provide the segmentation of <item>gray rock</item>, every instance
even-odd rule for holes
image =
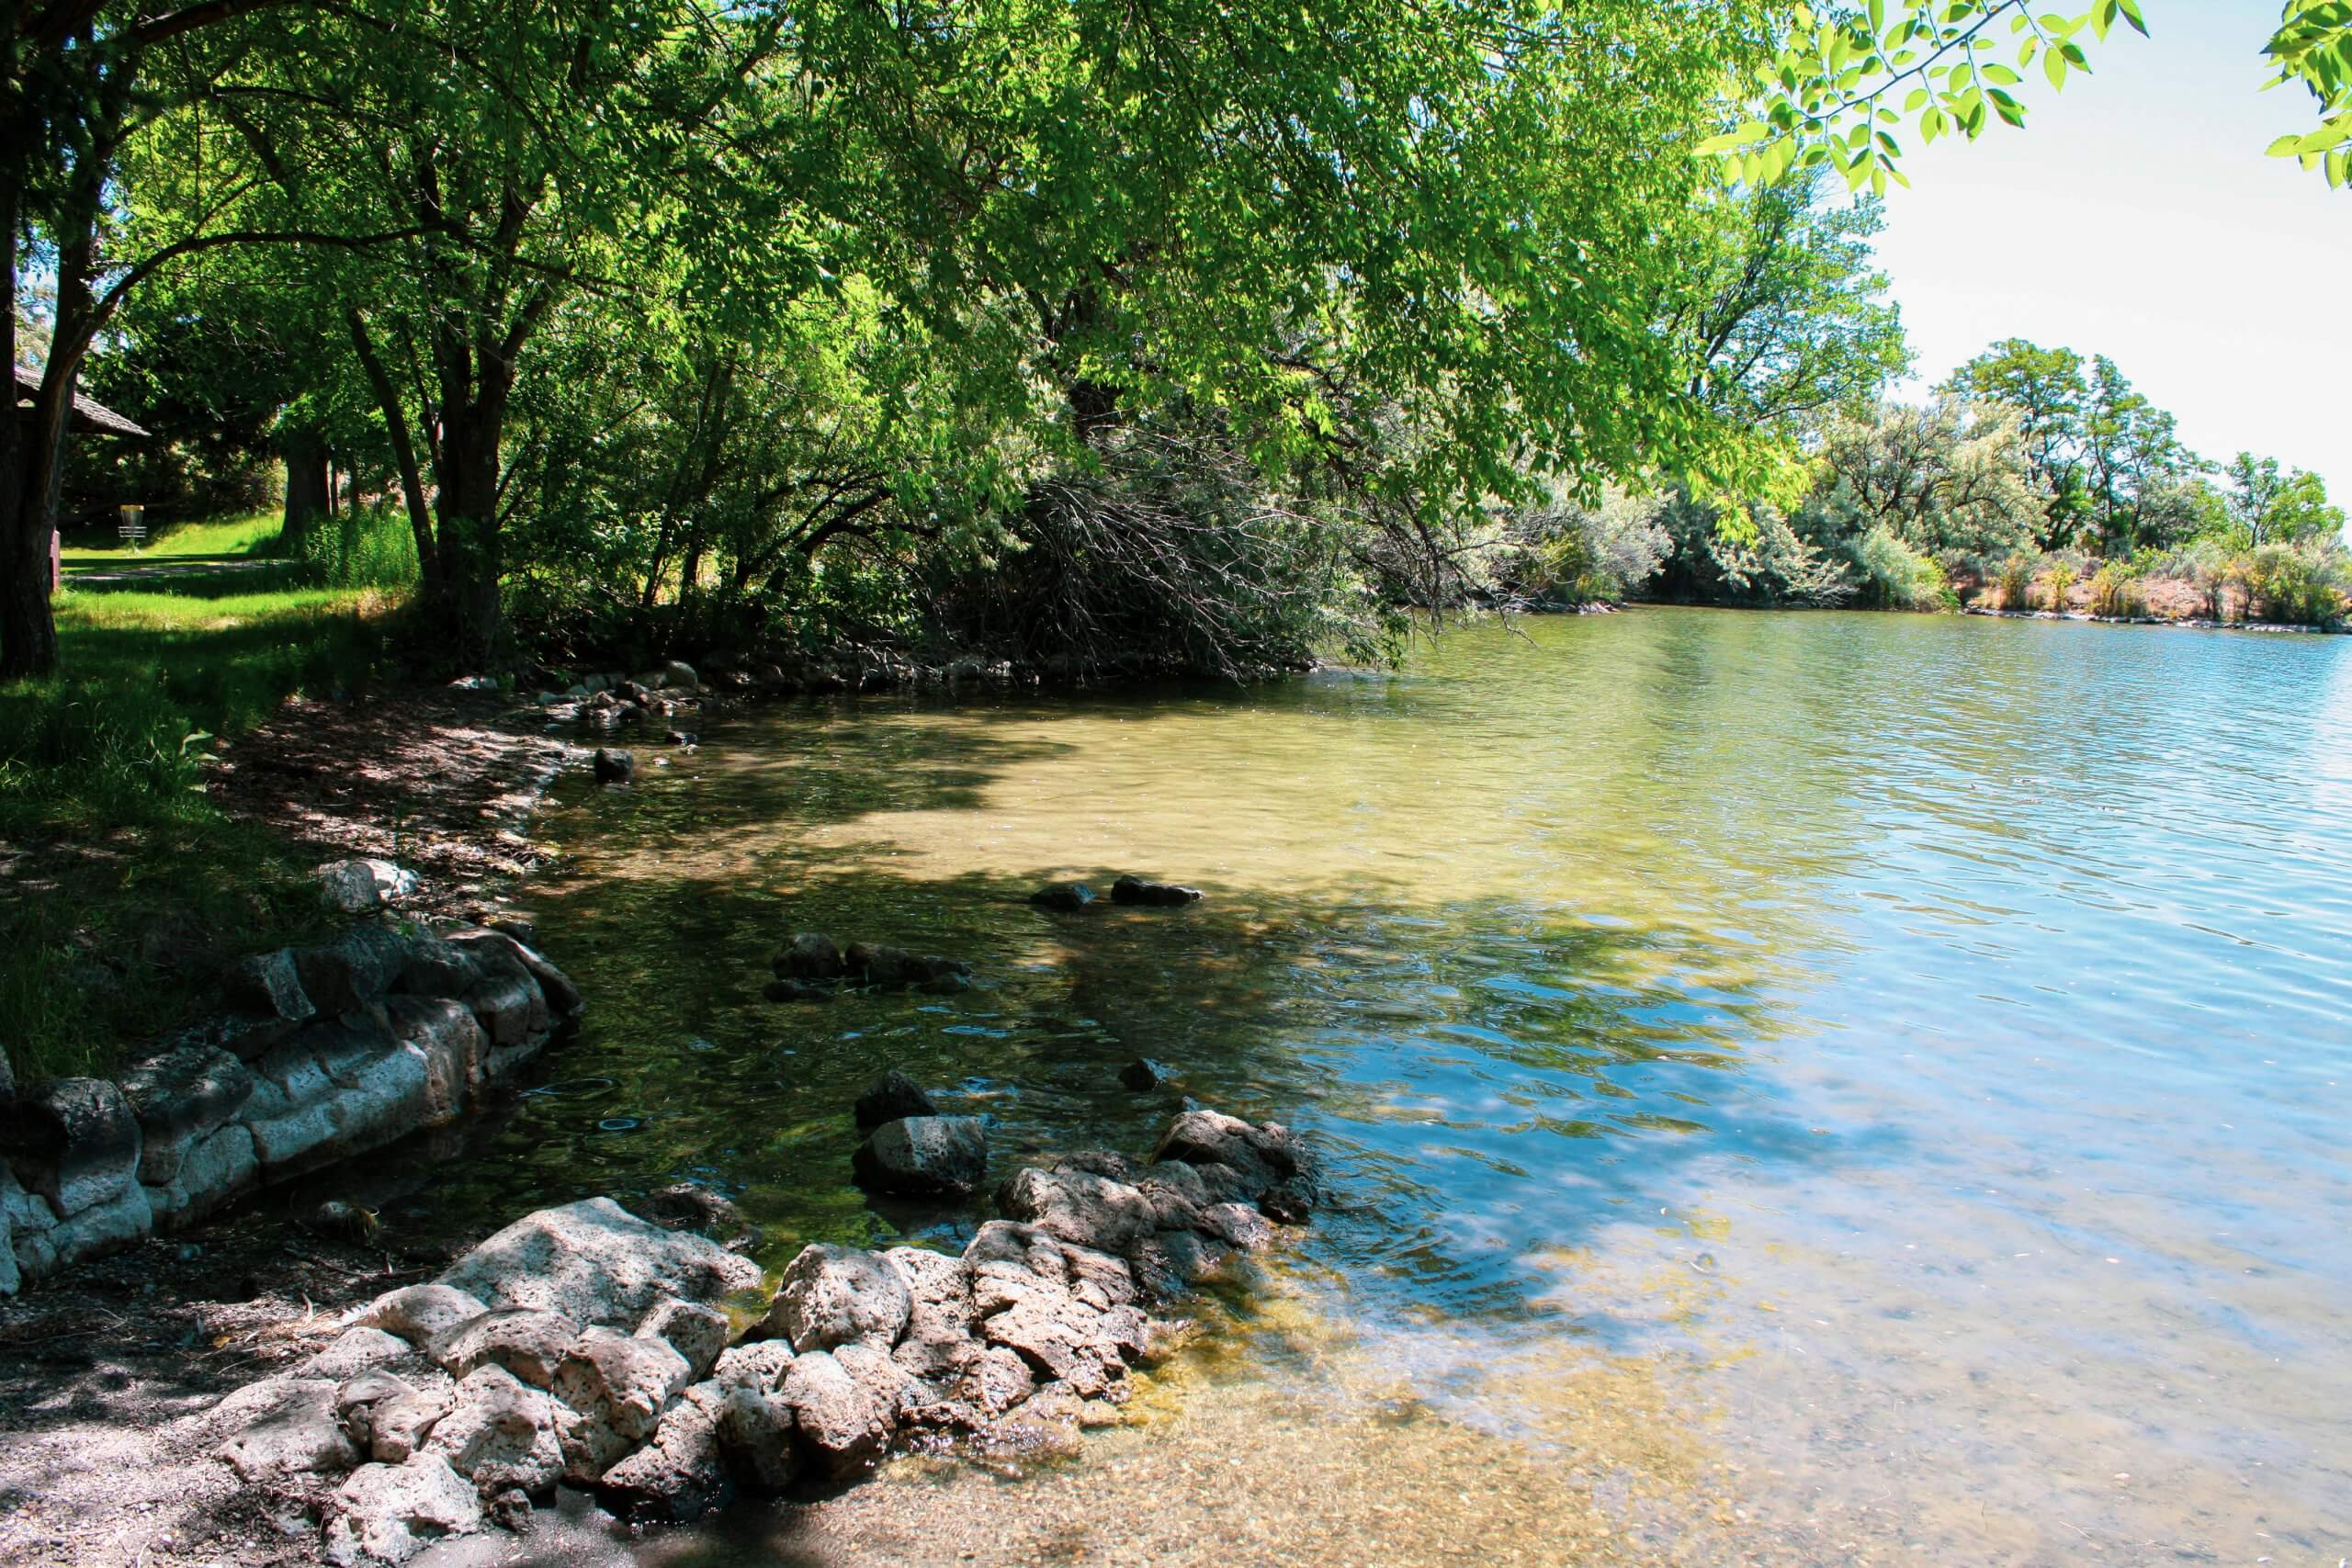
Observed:
[[[1127,1257],[1141,1290],[1150,1298],[1163,1300],[1173,1298],[1201,1282],[1216,1276],[1228,1255],[1224,1246],[1206,1240],[1191,1229],[1170,1229],[1158,1232],[1136,1244]]]
[[[700,684],[696,672],[692,666],[681,660],[672,660],[664,665],[659,674],[659,685],[665,689],[693,689]]]
[[[420,1055],[425,1066],[425,1125],[441,1125],[459,1115],[485,1079],[489,1040],[471,1010],[459,1002],[444,997],[395,996],[387,1002],[386,1014],[393,1038]]]
[[[347,1328],[300,1369],[303,1376],[349,1380],[376,1369],[408,1362],[416,1353],[405,1339],[374,1327],[356,1325]]]
[[[1166,1162],[1147,1167],[1134,1183],[1152,1211],[1155,1230],[1191,1229],[1197,1224],[1200,1211],[1217,1200],[1213,1196],[1198,1168],[1182,1162]]]
[[[869,1131],[891,1122],[912,1117],[933,1117],[940,1114],[938,1106],[927,1090],[900,1070],[893,1068],[856,1100],[854,1111],[858,1128]]]
[[[461,1258],[439,1280],[495,1307],[536,1307],[592,1323],[633,1323],[662,1295],[707,1303],[759,1285],[759,1267],[701,1236],[662,1230],[628,1213],[609,1199],[600,1197],[535,1213],[505,1227]]]
[[[1196,1110],[1179,1115],[1163,1136],[1153,1156],[1156,1161],[1177,1161],[1200,1167],[1223,1165],[1239,1173],[1250,1185],[1250,1198],[1283,1180],[1301,1173],[1304,1156],[1288,1132],[1273,1122],[1257,1128],[1237,1118],[1211,1111]]]
[[[483,977],[484,971],[479,957],[471,951],[439,937],[426,936],[410,941],[407,957],[394,982],[396,990],[408,995],[449,998],[461,997]]]
[[[1100,1312],[1136,1303],[1142,1294],[1128,1264],[1121,1258],[1090,1248],[1066,1244],[1063,1251],[1069,1269],[1069,1292],[1081,1303]]]
[[[781,1394],[781,1373],[785,1364],[779,1364],[777,1383],[769,1387],[718,1383],[716,1426],[721,1451],[730,1472],[745,1486],[766,1492],[779,1492],[789,1486],[800,1472],[794,1410]]]
[[[713,1413],[718,1403],[714,1396],[707,1404],[700,1399],[682,1399],[666,1410],[650,1442],[608,1468],[594,1488],[599,1502],[617,1517],[634,1522],[689,1522],[722,1501],[728,1490],[728,1474]]]
[[[904,1410],[911,1404],[921,1403],[916,1380],[894,1360],[890,1352],[866,1344],[852,1343],[837,1347],[830,1353],[895,1429]]]
[[[984,1322],[981,1333],[989,1343],[1015,1350],[1034,1367],[1084,1398],[1102,1393],[1125,1374],[1124,1359],[1101,1314],[1063,1291],[1034,1291]]]
[[[372,1412],[378,1405],[416,1396],[418,1390],[392,1371],[374,1368],[345,1378],[337,1386],[334,1404],[347,1437],[361,1452],[368,1451],[372,1439]]]
[[[844,1480],[861,1474],[881,1458],[891,1432],[890,1419],[830,1352],[817,1351],[797,1356],[786,1371],[781,1397],[792,1410],[802,1454],[808,1463],[830,1480]]]
[[[326,1527],[324,1548],[325,1559],[338,1568],[369,1568],[405,1563],[436,1540],[480,1532],[484,1523],[477,1492],[437,1454],[423,1454],[400,1464],[370,1464],[354,1472],[334,1496]]]
[[[45,1198],[62,1219],[113,1201],[133,1185],[141,1153],[141,1128],[120,1089],[109,1081],[94,1078],[62,1078],[29,1090],[0,1107],[0,1155],[7,1158],[26,1189]]]
[[[775,976],[808,980],[829,980],[840,978],[846,971],[842,954],[831,937],[822,933],[798,933],[773,960],[772,967]]]
[[[526,1043],[550,1026],[554,1015],[536,981],[527,973],[519,970],[486,975],[462,998],[493,1045],[509,1046]]]
[[[787,977],[766,981],[762,987],[762,996],[766,1001],[820,1003],[834,1000],[836,994],[833,988],[820,983]]]
[[[1136,1188],[1082,1169],[1041,1170],[1032,1167],[1020,1171],[998,1189],[998,1206],[1012,1219],[1034,1224],[1064,1241],[1102,1251],[1122,1252],[1155,1227],[1153,1206]]]
[[[408,946],[399,935],[379,926],[364,924],[350,928],[336,938],[317,946],[296,950],[293,956],[303,990],[321,1014],[331,1016],[359,1010],[387,994],[408,961]]]
[[[893,946],[853,942],[843,954],[846,973],[862,983],[876,989],[893,990],[959,978],[968,981],[971,966],[959,960],[938,956],[921,956]]]
[[[151,1235],[154,1224],[146,1189],[132,1180],[110,1200],[62,1217],[42,1240],[54,1255],[54,1268],[121,1249]]]
[[[650,1308],[635,1327],[636,1336],[662,1340],[678,1353],[689,1366],[691,1382],[707,1376],[727,1345],[730,1325],[725,1314],[706,1304],[664,1298]]]
[[[962,1384],[963,1397],[978,1409],[989,1416],[1000,1415],[1030,1397],[1036,1388],[1035,1375],[1026,1360],[1016,1351],[1002,1346],[988,1346],[967,1371]]]
[[[1270,1189],[1260,1196],[1258,1205],[1261,1213],[1276,1223],[1293,1225],[1305,1225],[1311,1218],[1315,1202],[1315,1192],[1311,1184],[1300,1179],[1293,1179]]]
[[[771,1339],[734,1345],[722,1351],[714,1364],[709,1381],[724,1392],[743,1389],[764,1394],[777,1393],[795,1353],[786,1340]]]
[[[1040,908],[1061,912],[1077,912],[1095,902],[1095,896],[1086,884],[1073,881],[1050,885],[1032,894],[1028,902]]]
[[[254,1089],[253,1076],[234,1055],[208,1045],[192,1043],[135,1065],[123,1074],[118,1087],[140,1127],[141,1143],[139,1179],[150,1185],[168,1185],[195,1141],[229,1122],[244,1105]]]
[[[564,1472],[564,1456],[558,1441],[557,1407],[548,1395],[520,1382],[500,1366],[483,1365],[458,1381],[450,1410],[432,1427],[424,1451],[444,1457],[454,1471],[471,1479],[480,1495],[491,1495],[512,1486],[537,1497],[550,1493]]]
[[[364,914],[414,895],[420,884],[414,873],[381,859],[357,858],[320,864],[314,873],[328,906],[345,914]]]
[[[1143,907],[1177,907],[1198,901],[1204,897],[1200,889],[1144,879],[1130,874],[1120,876],[1113,885],[1112,898],[1116,905]]]
[[[1198,1228],[1242,1251],[1259,1251],[1272,1245],[1273,1234],[1271,1224],[1258,1210],[1238,1202],[1213,1204],[1203,1212]]]
[[[175,1175],[164,1185],[148,1187],[146,1194],[156,1230],[166,1231],[198,1224],[229,1201],[259,1184],[259,1166],[254,1137],[247,1126],[232,1124],[215,1131],[192,1145],[181,1160]]]
[[[473,1295],[443,1283],[430,1282],[405,1287],[380,1295],[351,1317],[353,1324],[380,1328],[401,1337],[421,1350],[437,1337],[468,1322],[484,1316],[492,1309]]]
[[[1069,1281],[1069,1265],[1059,1240],[1039,1227],[1006,1221],[993,1221],[980,1226],[962,1255],[971,1272],[971,1289],[976,1312],[982,1315],[993,1314],[1040,1288],[1064,1289]]]
[[[289,948],[241,959],[223,974],[223,992],[228,1004],[238,1010],[267,1020],[286,1023],[299,1023],[316,1016],[317,1009],[302,987],[295,955]]]
[[[629,1211],[665,1229],[691,1231],[718,1242],[730,1251],[744,1252],[757,1245],[761,1235],[730,1199],[694,1182],[678,1182],[657,1190],[628,1204]]]
[[[370,1408],[368,1425],[370,1455],[376,1461],[397,1464],[404,1461],[423,1447],[431,1430],[451,1407],[454,1390],[428,1389],[384,1400]]]
[[[571,1412],[560,1433],[567,1475],[586,1484],[599,1480],[608,1467],[655,1433],[663,1412],[691,1381],[691,1370],[684,1358],[664,1341],[625,1335],[598,1327],[584,1332],[556,1372],[551,1388]]]
[[[859,1184],[872,1190],[906,1195],[962,1195],[976,1190],[986,1179],[988,1158],[984,1122],[979,1118],[965,1116],[918,1116],[885,1122],[853,1155],[853,1171]]]
[[[914,1247],[898,1247],[882,1255],[907,1283],[910,1303],[909,1325],[892,1355],[899,1364],[914,1377],[952,1382],[966,1371],[980,1351],[972,1336],[978,1314],[971,1292],[971,1266],[961,1258]]]
[[[633,754],[626,750],[597,748],[593,758],[594,776],[598,784],[627,784],[633,778],[635,761]]]
[[[529,1385],[548,1389],[557,1370],[582,1334],[582,1324],[560,1313],[530,1309],[494,1310],[443,1332],[431,1341],[426,1350],[432,1360],[453,1377],[462,1379],[484,1365],[497,1365]]]
[[[336,1384],[333,1380],[281,1377],[251,1385],[224,1399],[215,1416],[228,1416],[239,1423],[238,1430],[215,1450],[248,1483],[279,1479],[295,1474],[341,1472],[357,1465],[360,1457],[343,1428],[335,1403]]]
[[[912,1303],[906,1285],[898,1269],[872,1252],[828,1244],[808,1245],[786,1269],[763,1325],[769,1334],[782,1334],[800,1355],[859,1340],[888,1351],[908,1325]]]

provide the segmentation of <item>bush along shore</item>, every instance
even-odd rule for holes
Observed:
[[[1182,1325],[1155,1315],[1238,1255],[1271,1246],[1281,1224],[1305,1224],[1317,1196],[1314,1161],[1287,1129],[1193,1109],[1172,1121],[1147,1162],[1094,1150],[1022,1168],[996,1190],[1002,1218],[983,1223],[959,1255],[905,1246],[878,1252],[816,1243],[800,1252],[769,1292],[756,1266],[707,1236],[658,1227],[602,1197],[526,1215],[464,1255],[435,1280],[390,1291],[350,1313],[342,1334],[304,1365],[235,1391],[198,1423],[198,1438],[245,1483],[316,1522],[324,1556],[337,1564],[401,1563],[435,1540],[500,1528],[522,1530],[561,1485],[586,1488],[613,1513],[631,1521],[692,1520],[736,1495],[854,1482],[897,1448],[1030,1452],[1070,1448],[1083,1427],[1114,1421],[1132,1391],[1131,1371],[1170,1349]],[[894,1074],[858,1103],[872,1134],[859,1158],[960,1191],[975,1182],[987,1159],[976,1119],[936,1116],[922,1087]],[[706,1222],[734,1227],[717,1199]]]

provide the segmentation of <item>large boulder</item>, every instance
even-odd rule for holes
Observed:
[[[1197,1167],[1223,1166],[1245,1178],[1249,1199],[1287,1179],[1301,1175],[1306,1166],[1305,1155],[1288,1131],[1274,1123],[1254,1126],[1237,1118],[1212,1111],[1195,1109],[1177,1117],[1163,1135],[1153,1157],[1157,1161],[1179,1161]]]
[[[869,1131],[902,1118],[937,1117],[940,1109],[927,1090],[902,1071],[894,1067],[859,1097],[854,1108],[857,1127]]]
[[[858,1183],[873,1191],[911,1196],[963,1195],[975,1191],[986,1179],[988,1157],[985,1125],[981,1118],[966,1116],[910,1116],[881,1124],[853,1155],[853,1170]]]
[[[156,1229],[166,1230],[196,1224],[230,1201],[259,1183],[259,1165],[254,1140],[249,1127],[233,1123],[210,1132],[188,1146],[169,1181],[145,1189]]]
[[[1028,1293],[982,1325],[982,1335],[989,1343],[1012,1349],[1048,1378],[1063,1383],[1083,1398],[1101,1394],[1124,1375],[1125,1362],[1116,1336],[1099,1313],[1063,1291],[1041,1290]]]
[[[532,1213],[505,1227],[469,1252],[440,1277],[440,1282],[474,1296],[492,1307],[529,1307],[559,1312],[585,1323],[635,1323],[662,1295],[708,1303],[760,1283],[758,1266],[698,1235],[663,1230],[628,1213],[608,1198],[598,1197]]]
[[[316,1015],[316,1007],[302,987],[294,953],[288,948],[243,958],[224,971],[221,982],[224,998],[231,1008],[270,1022],[288,1025],[305,1021]]]
[[[715,1419],[721,1454],[731,1474],[743,1485],[764,1492],[779,1492],[789,1486],[799,1473],[797,1423],[791,1405],[782,1397],[780,1374],[775,1388],[714,1383],[718,1397]]]
[[[296,951],[293,956],[302,989],[321,1014],[331,1016],[356,1010],[386,995],[409,961],[407,942],[395,932],[379,926],[364,924],[353,927],[325,943]]]
[[[1136,1188],[1088,1170],[1065,1168],[1049,1171],[1028,1167],[1000,1186],[998,1205],[1009,1218],[1035,1224],[1063,1241],[1102,1251],[1121,1252],[1155,1228],[1154,1206]]]
[[[13,1166],[25,1189],[46,1199],[60,1218],[115,1201],[133,1181],[142,1154],[140,1125],[120,1089],[113,1082],[94,1078],[63,1078],[51,1081],[0,1105],[0,1152]]]
[[[821,1243],[808,1246],[786,1269],[764,1324],[765,1331],[787,1337],[797,1353],[824,1350],[850,1342],[866,1342],[888,1352],[908,1325],[912,1303],[900,1272],[877,1255],[854,1248]]]
[[[419,1454],[400,1464],[372,1463],[354,1472],[334,1496],[326,1527],[324,1551],[326,1560],[339,1568],[373,1568],[405,1563],[436,1540],[479,1532],[484,1524],[476,1488],[454,1472],[442,1455]]]
[[[401,1463],[424,1448],[431,1429],[449,1412],[454,1397],[454,1389],[429,1388],[393,1396],[374,1404],[368,1411],[368,1436],[369,1456],[378,1462]]]
[[[424,1450],[443,1457],[455,1471],[471,1479],[485,1497],[514,1486],[535,1497],[550,1493],[564,1472],[564,1456],[558,1438],[558,1407],[545,1393],[522,1382],[500,1366],[484,1365],[458,1381],[450,1410],[433,1426]]]
[[[356,1325],[345,1328],[325,1348],[300,1368],[305,1376],[349,1380],[378,1369],[417,1362],[416,1353],[406,1340],[374,1327]]]

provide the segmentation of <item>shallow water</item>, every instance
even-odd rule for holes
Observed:
[[[428,1196],[440,1218],[498,1221],[532,1203],[695,1177],[736,1191],[778,1267],[805,1240],[962,1235],[973,1213],[872,1206],[849,1182],[848,1100],[895,1064],[989,1116],[1001,1169],[1038,1148],[1147,1145],[1182,1097],[1303,1127],[1327,1150],[1337,1201],[1159,1416],[1023,1481],[901,1472],[842,1506],[956,1521],[869,1559],[1186,1561],[1180,1538],[1221,1562],[2267,1562],[2334,1564],[2352,1551],[2352,641],[1923,617],[1652,611],[1457,631],[1395,676],[1324,675],[1272,687],[946,707],[865,699],[728,719],[628,792],[574,789],[543,823],[571,865],[530,897],[546,939],[593,998],[583,1035]],[[972,994],[774,1008],[757,996],[773,949],[809,928],[970,958],[983,980]],[[1046,915],[1020,901],[1041,880],[1129,870],[1199,884],[1210,897],[1191,910]],[[846,1536],[821,1551],[760,1514],[632,1551],[655,1559],[865,1561]],[[1114,1068],[1141,1054],[1173,1069],[1167,1091],[1127,1093]]]

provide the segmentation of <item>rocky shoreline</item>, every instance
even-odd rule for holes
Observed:
[[[959,1255],[905,1246],[877,1252],[817,1243],[803,1249],[763,1300],[758,1269],[708,1238],[659,1229],[602,1197],[526,1215],[464,1256],[434,1280],[389,1292],[346,1315],[337,1338],[300,1366],[233,1393],[197,1424],[196,1434],[246,1484],[319,1531],[320,1551],[336,1564],[401,1564],[437,1540],[500,1529],[525,1533],[562,1486],[584,1490],[619,1519],[691,1521],[739,1495],[854,1483],[899,1448],[1023,1452],[1070,1447],[1082,1428],[1116,1422],[1134,1370],[1168,1353],[1183,1326],[1157,1315],[1239,1255],[1272,1245],[1278,1223],[1305,1223],[1315,1199],[1314,1161],[1288,1130],[1193,1109],[1175,1118],[1147,1162],[1091,1150],[1021,1169],[997,1190],[1001,1218],[983,1223]],[[904,1089],[886,1082],[868,1099],[888,1105]]]

